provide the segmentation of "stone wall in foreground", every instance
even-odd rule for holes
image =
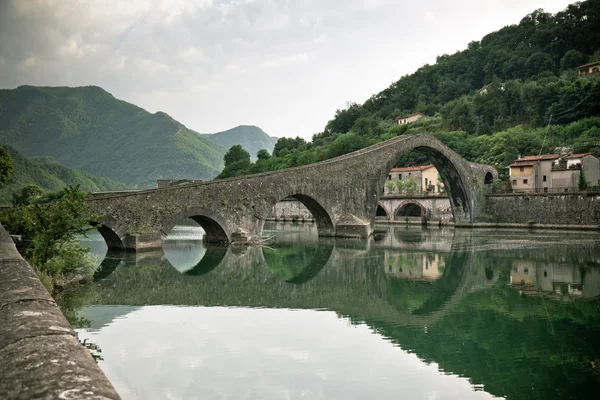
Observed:
[[[4,227],[0,226],[0,399],[119,399],[118,395],[87,349],[80,344],[74,331],[42,284],[29,264],[22,258]]]
[[[488,195],[486,203],[486,214],[489,222],[496,223],[525,224],[532,221],[536,224],[585,226],[590,227],[595,226],[600,228],[600,193],[583,193],[581,194],[553,194],[507,195]]]

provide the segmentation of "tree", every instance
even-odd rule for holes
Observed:
[[[386,183],[386,187],[388,191],[390,194],[394,192],[395,184],[393,181],[387,181]]]
[[[265,149],[262,149],[257,152],[257,159],[260,160],[266,160],[270,158],[271,156],[269,152]]]
[[[554,65],[551,57],[545,53],[541,52],[535,52],[526,60],[525,67],[529,76],[534,76],[542,72],[547,71],[553,71]]]
[[[11,208],[7,213],[1,215],[1,221],[11,233],[20,234],[22,239],[18,246],[20,251],[30,262],[47,288],[51,290],[57,286],[62,286],[78,275],[90,277],[96,265],[89,257],[89,249],[83,249],[76,240],[76,236],[83,235],[91,229],[90,224],[98,217],[93,214],[84,201],[88,194],[81,191],[79,186],[74,187],[68,186],[52,197],[55,201],[48,203],[36,202],[32,204]]]
[[[241,145],[238,144],[231,147],[228,152],[224,156],[224,161],[225,167],[241,161],[247,161],[248,165],[250,162],[250,155],[247,151],[243,149]]]
[[[0,145],[0,187],[9,181],[13,174],[13,165],[12,160],[10,156],[6,150]]]
[[[565,53],[560,62],[561,71],[564,71],[572,69],[586,63],[586,56],[582,53],[574,49],[571,49]]]
[[[416,193],[418,191],[419,187],[417,183],[412,176],[405,184],[404,187],[405,191],[410,194]]]
[[[44,190],[40,187],[34,184],[30,184],[23,187],[20,193],[13,194],[13,202],[12,200],[13,205],[18,206],[23,205],[27,205],[31,204],[40,199],[43,194],[44,194]]]
[[[586,179],[585,176],[583,169],[581,169],[580,172],[579,178],[579,182],[578,186],[580,190],[585,190],[588,188],[588,184]]]
[[[273,156],[278,156],[276,157],[282,156],[282,152],[287,149],[289,151],[302,148],[306,143],[304,139],[299,137],[293,138],[287,138],[283,137],[278,140],[275,145],[273,152]]]

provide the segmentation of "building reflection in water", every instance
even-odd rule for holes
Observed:
[[[532,261],[514,260],[512,264],[510,279],[510,284],[514,286],[518,286],[524,294],[535,294],[541,292],[547,295],[551,294],[557,297],[569,298],[570,296],[588,298],[593,298],[600,295],[600,271],[596,268],[583,268],[579,265],[574,265],[554,263],[545,263]]]
[[[429,281],[437,280],[443,275],[445,267],[445,258],[439,253],[406,253],[390,250],[385,250],[384,254],[385,266],[385,271],[387,275],[397,278],[406,279]]]

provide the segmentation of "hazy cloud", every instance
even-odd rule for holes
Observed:
[[[163,110],[193,129],[203,132],[223,130],[239,124],[256,124],[275,136],[299,135],[307,137],[322,129],[327,121],[347,100],[361,102],[399,78],[444,53],[452,53],[489,32],[510,23],[517,23],[526,14],[541,6],[552,13],[562,9],[570,2],[563,0],[466,0],[460,3],[435,0],[400,2],[393,0],[136,0],[120,1],[70,0],[0,0],[0,87],[11,88],[24,84],[38,85],[101,86],[118,97],[152,111]]]

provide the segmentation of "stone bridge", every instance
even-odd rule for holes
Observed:
[[[416,150],[426,154],[438,170],[447,190],[456,226],[467,226],[477,221],[485,208],[483,186],[497,176],[497,171],[490,166],[470,163],[429,134],[398,137],[352,153],[318,163],[284,170],[176,187],[131,192],[95,194],[90,201],[91,209],[100,215],[99,230],[110,248],[135,250],[160,247],[163,239],[177,222],[189,217],[204,227],[207,242],[222,243],[250,241],[261,237],[264,223],[276,204],[282,199],[293,198],[302,202],[313,215],[320,236],[355,237],[370,237],[374,223],[380,195],[390,170],[407,151]]]

